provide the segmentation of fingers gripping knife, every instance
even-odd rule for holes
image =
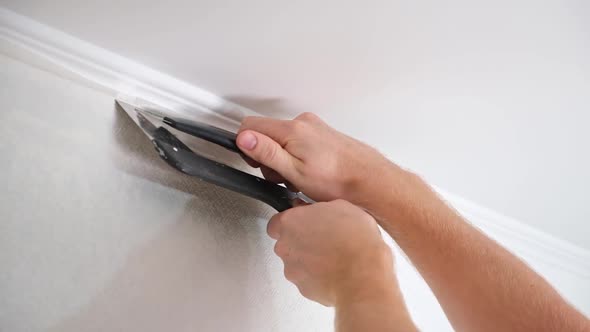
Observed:
[[[117,98],[117,102],[121,107],[151,140],[160,156],[171,166],[184,173],[225,188],[264,202],[279,211],[283,211],[292,207],[298,194],[290,191],[286,188],[256,176],[241,171],[221,163],[209,159],[194,152],[174,135],[171,131],[162,126],[157,127],[148,117],[154,117],[171,127],[196,137],[201,138],[224,147],[233,152],[241,153],[236,144],[236,134],[207,124],[186,121],[165,116],[148,109],[143,109]]]

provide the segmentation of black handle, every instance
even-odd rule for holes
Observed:
[[[242,194],[266,203],[280,212],[293,207],[293,200],[297,197],[296,194],[283,187],[261,178],[238,170],[221,163],[211,160],[195,153],[165,128],[161,127],[154,132],[153,143],[162,158],[170,165],[184,173],[190,175],[195,176],[208,182]]]
[[[219,145],[234,152],[241,153],[240,149],[237,147],[236,140],[237,135],[235,133],[213,126],[199,122],[192,122],[165,117],[164,116],[163,122],[172,127],[178,130],[199,138],[204,139],[208,141]]]

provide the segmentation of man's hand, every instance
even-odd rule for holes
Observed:
[[[368,174],[378,174],[390,169],[394,166],[376,150],[331,128],[315,115],[310,113],[304,113],[292,120],[280,120],[258,117],[248,117],[243,120],[236,143],[248,157],[256,162],[248,161],[251,165],[257,167],[262,165],[262,172],[268,180],[278,183],[285,183],[293,190],[299,190],[317,201],[329,201],[340,198],[355,202],[354,194],[358,192],[358,187],[366,182]]]
[[[344,200],[338,200],[330,202],[319,203],[297,207],[275,215],[268,224],[268,234],[276,240],[275,253],[284,261],[284,273],[287,279],[295,284],[303,296],[327,306],[364,301],[386,297],[397,285],[394,274],[392,253],[382,239],[376,222],[371,216],[359,208]]]

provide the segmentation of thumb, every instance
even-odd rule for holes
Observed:
[[[287,179],[292,179],[294,172],[293,157],[278,143],[266,135],[251,130],[247,130],[240,133],[237,138],[236,143],[243,153],[252,159],[272,169]]]

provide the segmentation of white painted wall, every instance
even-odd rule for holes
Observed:
[[[158,157],[149,141],[123,111],[115,109],[113,93],[93,89],[0,55],[0,181],[3,189],[0,211],[0,331],[270,331],[326,331],[332,327],[332,311],[301,297],[296,288],[284,279],[281,260],[272,253],[273,242],[264,232],[271,211],[262,204],[183,175],[170,167]]]
[[[432,182],[450,191],[511,216],[578,245],[590,248],[590,206],[586,189],[590,186],[590,133],[587,129],[590,122],[590,68],[587,61],[590,57],[590,7],[587,1],[569,0],[434,1],[353,1],[317,0],[281,2],[267,0],[241,1],[148,1],[128,0],[89,2],[70,0],[0,0],[1,4],[86,40],[243,104],[267,115],[288,116],[303,111],[316,111],[338,128],[374,144],[400,163],[423,174]]]

